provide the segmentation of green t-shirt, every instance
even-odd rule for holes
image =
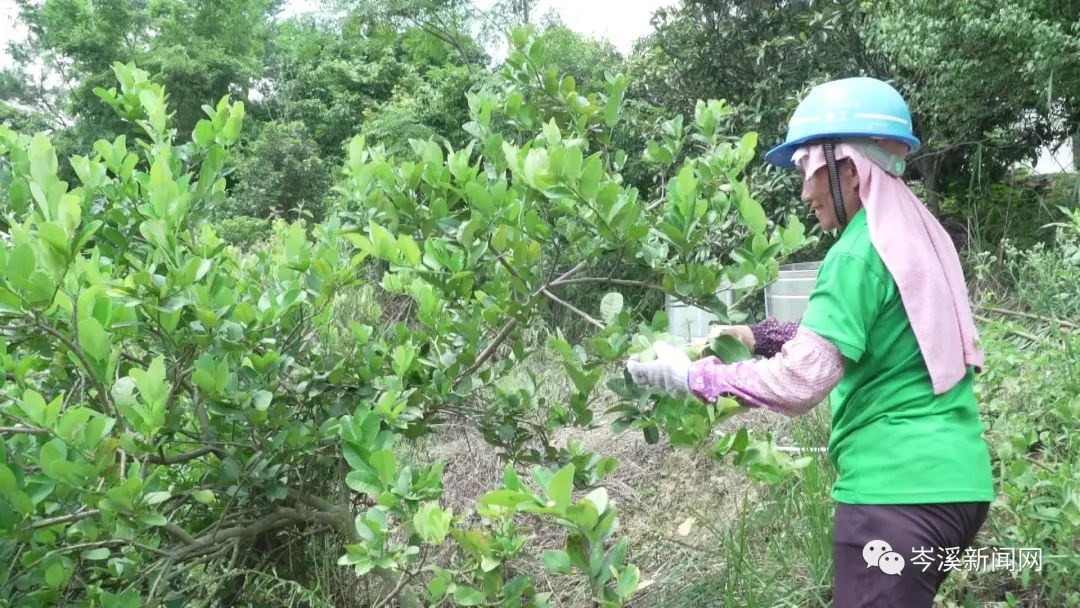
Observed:
[[[991,465],[973,389],[974,370],[948,392],[935,396],[927,369],[894,281],[871,242],[864,209],[856,214],[823,261],[801,325],[834,343],[846,359],[844,377],[831,395],[832,421],[829,456],[840,474],[831,494],[837,502],[852,504],[924,504],[944,502],[992,501],[994,494]]]

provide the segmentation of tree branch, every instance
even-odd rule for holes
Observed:
[[[495,351],[506,339],[517,325],[517,319],[510,319],[477,358],[477,360],[468,368],[457,376],[455,383],[465,377],[475,372],[492,357]],[[587,265],[587,261],[582,261],[566,272],[561,275],[548,285],[568,279]],[[531,297],[535,297],[543,292],[547,288],[547,284],[533,293]]]
[[[517,325],[517,319],[510,319],[477,358],[475,362],[468,368],[459,374],[456,380],[459,380],[476,372],[493,355],[495,351],[510,334]]]
[[[565,307],[578,315],[591,324],[602,330],[606,328],[603,323],[577,308],[568,302],[559,298],[547,289],[545,288],[540,291],[547,298]]]
[[[87,518],[94,517],[100,514],[100,510],[94,509],[66,515],[39,520],[30,525],[30,529],[38,529],[61,524],[76,522]]]
[[[123,418],[112,402],[111,397],[106,388],[96,376],[93,369],[85,355],[79,346],[70,339],[54,328],[44,323],[35,316],[34,319],[36,326],[48,334],[56,338],[77,357],[89,378],[99,393],[99,398],[113,413],[122,426],[126,426]]]
[[[204,446],[193,451],[169,456],[152,455],[148,456],[148,462],[155,464],[168,465],[183,463],[196,459],[208,454],[212,453],[223,459],[226,455],[222,449],[212,446]]]
[[[189,534],[186,530],[184,530],[177,525],[170,522],[161,527],[167,532],[189,546],[197,544],[196,539]]]
[[[1028,332],[1014,329],[1006,329],[1007,333],[1020,337],[1035,343],[1041,343],[1042,339],[1039,337]],[[976,314],[974,316],[977,320],[988,323],[993,321],[992,319]]]
[[[552,281],[549,287],[558,287],[566,285],[582,283],[601,283],[621,286],[636,287],[655,290],[663,292],[664,288],[659,285],[643,281],[622,279],[614,279],[602,277],[581,277],[583,278],[570,279],[559,281]]]
[[[1057,324],[1065,328],[1076,329],[1080,329],[1080,325],[1071,322],[1019,311],[1015,311],[991,306],[977,305],[976,308],[988,312],[1028,319],[1037,320],[1053,324]]]
[[[0,427],[0,434],[24,434],[47,435],[51,432],[45,429],[20,426],[15,426],[13,427]]]

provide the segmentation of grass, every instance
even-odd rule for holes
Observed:
[[[663,599],[660,605],[676,607],[720,606],[741,608],[787,606],[827,606],[831,595],[831,554],[833,505],[829,494],[836,475],[825,454],[819,454],[798,478],[775,486],[760,486],[753,500],[744,495],[740,508],[741,515],[729,524],[713,531],[718,541],[713,551],[703,558],[716,566],[698,574],[686,588]],[[811,446],[827,444],[828,428],[826,407],[820,407],[809,415],[789,425],[790,435],[796,445]],[[690,575],[694,568],[688,568],[686,574]]]

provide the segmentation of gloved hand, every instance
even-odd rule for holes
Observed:
[[[638,355],[631,356],[627,362],[626,368],[637,386],[657,389],[678,397],[684,396],[689,393],[688,378],[691,362],[689,358],[681,349],[663,342],[657,342],[653,344],[653,349],[656,354],[656,359],[649,362],[643,362],[638,359]]]

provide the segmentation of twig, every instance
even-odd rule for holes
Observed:
[[[135,546],[141,549],[163,555],[163,551],[138,543],[123,539],[108,539],[110,540],[80,543],[64,546],[50,551],[38,559],[23,568],[20,574],[31,570],[37,565],[54,555],[76,551],[107,547],[128,545]]]
[[[15,426],[13,427],[0,427],[0,434],[25,434],[46,435],[51,433],[47,429],[43,429],[30,427]]]
[[[155,464],[169,465],[181,463],[196,459],[208,454],[213,453],[220,458],[224,458],[224,451],[219,448],[212,446],[206,446],[189,452],[170,456],[159,456],[151,455],[147,457],[149,462]]]
[[[85,371],[98,391],[98,397],[113,413],[122,426],[126,427],[124,420],[119,411],[112,402],[110,394],[95,374],[93,369],[81,348],[70,339],[54,328],[44,323],[35,316],[34,319],[36,325],[45,332],[57,339],[77,357]]]
[[[32,529],[38,529],[52,526],[62,524],[75,522],[84,519],[100,515],[100,510],[96,509],[91,510],[83,511],[67,515],[38,520],[29,526]]]
[[[579,271],[587,265],[587,261],[582,261],[565,273],[554,280],[552,283],[559,283],[564,281],[568,279]]]
[[[517,319],[511,319],[504,326],[477,358],[477,359],[472,365],[457,376],[455,382],[459,381],[463,378],[472,374],[478,370],[493,355],[496,350],[506,339],[517,325]],[[557,278],[552,283],[565,280],[575,274],[587,265],[587,262],[583,261],[572,268]],[[540,294],[548,286],[545,286],[533,293],[533,297]]]
[[[546,288],[542,288],[541,292],[545,297],[565,307],[578,315],[591,324],[602,330],[605,329],[604,324],[566,301],[556,296]]]
[[[412,578],[407,576],[407,573],[403,572],[399,578],[397,583],[388,595],[378,602],[373,608],[385,608],[400,592],[404,586]]]
[[[806,452],[821,453],[827,453],[827,448],[823,447],[800,447],[796,446],[792,447],[786,446],[778,446],[776,451],[787,453],[802,453]]]
[[[1011,334],[1028,340],[1035,343],[1042,342],[1042,338],[1030,333],[1023,331],[1010,328],[1006,329],[1006,331]],[[973,315],[977,320],[988,323],[993,322],[993,319],[980,315]]]
[[[457,380],[473,374],[493,355],[495,351],[510,334],[517,325],[517,319],[510,319],[477,358],[475,362],[468,368],[458,375]]]
[[[150,589],[147,601],[148,605],[154,605],[154,600],[158,587],[165,575],[170,569],[173,563],[173,559],[171,558],[166,561]]]
[[[655,290],[663,292],[664,288],[659,285],[643,281],[622,279],[615,279],[603,277],[581,277],[583,278],[570,279],[559,281],[552,281],[549,286],[553,287],[581,283],[600,283],[623,286],[636,287]]]
[[[976,308],[984,311],[1023,318],[1043,321],[1048,323],[1055,324],[1073,329],[1080,329],[1080,325],[1066,321],[1024,312],[983,305],[977,305]]]

